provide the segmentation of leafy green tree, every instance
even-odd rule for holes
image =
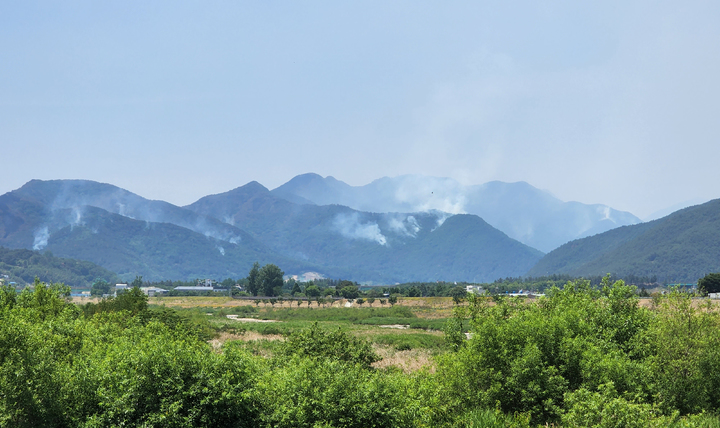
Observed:
[[[463,302],[467,295],[467,292],[465,288],[461,286],[454,286],[450,291],[450,295],[453,299],[453,301],[456,305],[461,303],[462,302]]]
[[[91,289],[91,295],[96,296],[101,296],[105,294],[110,294],[112,285],[106,281],[102,279],[98,278],[93,282]]]
[[[299,293],[302,293],[302,291],[299,284],[297,282],[293,281],[293,285],[292,287],[291,294],[294,296]]]
[[[247,289],[252,295],[257,296],[260,289],[260,280],[259,276],[260,270],[259,262],[255,262],[250,270],[247,278],[248,282]]]
[[[305,288],[305,294],[309,297],[315,298],[319,296],[320,296],[321,292],[320,288],[316,285],[311,285]]]
[[[136,276],[135,278],[130,285],[131,287],[135,287],[139,288],[143,286],[143,283],[142,276]]]
[[[398,299],[396,295],[390,295],[388,299],[388,303],[392,306],[393,306],[397,303]]]
[[[379,357],[374,352],[370,343],[362,339],[356,338],[340,329],[329,331],[321,329],[316,321],[311,327],[293,334],[284,342],[279,351],[279,355],[287,357],[294,355],[299,355],[304,357],[330,359],[362,365],[369,368],[372,363],[378,361]]]
[[[260,288],[265,296],[274,296],[276,287],[282,288],[284,272],[276,265],[272,264],[267,264],[261,268],[258,275],[258,279],[260,284]]]
[[[226,348],[224,353],[215,353],[203,342],[178,335],[160,323],[152,322],[146,326],[132,326],[105,340],[88,346],[86,360],[79,363],[77,374],[86,373],[88,383],[93,386],[92,394],[84,398],[88,403],[88,422],[82,426],[145,426],[168,427],[220,426],[247,427],[258,426],[258,414],[251,391],[259,370],[252,357],[231,347]]]
[[[390,428],[419,426],[413,420],[426,409],[408,394],[414,386],[403,373],[389,374],[333,359],[293,357],[275,370],[264,373],[257,387],[262,408],[267,410],[261,414],[262,423],[257,426],[284,428],[328,428],[332,427],[355,428]]]
[[[366,301],[362,298],[357,298],[355,302],[359,305],[362,306],[365,302]]]
[[[141,312],[147,309],[147,296],[140,288],[135,286],[114,298],[115,310],[127,310],[133,315]]]
[[[420,289],[416,286],[411,286],[407,291],[407,296],[410,297],[421,297],[422,295]]]
[[[111,296],[103,299],[97,304],[88,303],[82,307],[86,316],[91,316],[97,313],[127,311],[133,316],[147,310],[147,295],[137,287],[133,287],[119,294],[115,297]]]
[[[661,384],[653,378],[650,366],[638,364],[636,359],[649,350],[648,342],[653,342],[647,330],[651,314],[639,306],[635,288],[618,281],[612,284],[606,279],[601,290],[593,289],[588,281],[578,281],[566,284],[563,289],[554,288],[536,303],[526,303],[516,299],[500,299],[491,307],[488,300],[472,295],[468,296],[469,306],[461,308],[470,325],[472,336],[440,365],[439,374],[451,396],[463,409],[479,405],[491,408],[497,407],[507,413],[529,413],[533,424],[556,423],[563,413],[566,394],[582,388],[592,391],[612,381],[618,396],[649,400],[653,395],[653,385]],[[461,320],[456,320],[451,337],[459,337]]]
[[[705,293],[720,293],[720,273],[711,273],[701,278],[698,282],[698,289]]]
[[[344,287],[340,290],[340,295],[344,298],[350,300],[355,299],[359,297],[359,292],[358,287],[357,287],[353,285],[349,285]]]

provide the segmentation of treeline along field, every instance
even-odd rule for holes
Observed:
[[[79,306],[68,302],[68,286],[36,282],[33,288],[18,292],[8,286],[0,291],[0,427],[429,427],[543,426],[662,427],[718,426],[720,400],[720,312],[708,300],[699,304],[688,295],[676,292],[654,298],[652,308],[639,307],[635,287],[605,280],[599,288],[581,280],[547,290],[547,296],[533,301],[498,298],[494,301],[470,295],[468,303],[455,306],[453,318],[446,323],[445,351],[439,353],[432,368],[408,373],[393,368],[375,369],[379,355],[368,341],[322,319],[340,319],[342,309],[269,310],[273,317],[305,324],[303,328],[285,332],[286,340],[277,343],[270,356],[255,355],[238,341],[227,341],[218,350],[207,342],[218,333],[206,314],[150,306],[138,288],[94,304]],[[365,314],[345,321],[356,323],[380,318],[413,319],[407,308],[351,309]],[[250,315],[259,309],[247,307],[235,311]]]

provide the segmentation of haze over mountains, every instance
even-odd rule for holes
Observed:
[[[54,255],[90,261],[129,279],[141,274],[147,280],[244,277],[254,262],[278,264],[288,275],[313,271],[329,277],[372,283],[386,283],[435,280],[485,282],[508,276],[563,274],[583,276],[611,273],[656,276],[661,280],[693,282],[705,273],[720,269],[720,200],[688,208],[653,222],[641,223],[633,216],[606,206],[564,202],[525,183],[492,182],[479,186],[462,186],[453,180],[415,176],[379,179],[365,186],[354,187],[330,177],[306,173],[271,191],[255,181],[224,193],[206,196],[185,207],[148,199],[112,185],[82,180],[31,181],[18,189],[0,196],[0,246],[52,251]],[[546,255],[512,236],[550,248],[551,243],[589,234],[595,235],[567,242]]]
[[[274,195],[260,184],[253,182],[224,194],[208,196],[185,208],[160,201],[151,201],[111,185],[81,180],[33,181],[0,197],[0,244],[12,248],[49,249],[56,255],[92,261],[125,277],[142,274],[146,279],[189,279],[197,277],[244,276],[254,261],[279,264],[288,274],[315,271],[330,277],[387,283],[418,280],[453,280],[486,281],[500,277],[520,275],[540,259],[543,253],[511,239],[476,216],[452,216],[442,212],[375,214],[335,205],[321,206],[293,203]]]
[[[541,251],[548,252],[569,241],[603,232],[621,226],[640,223],[640,219],[630,213],[619,211],[602,204],[589,205],[576,202],[563,202],[545,191],[540,190],[524,182],[508,183],[496,181],[474,186],[464,186],[452,179],[412,175],[381,178],[363,186],[351,186],[332,177],[323,177],[311,173],[297,176],[271,192],[295,203],[312,203],[320,205],[335,204],[344,205],[361,211],[380,212],[413,212],[433,210],[456,214],[461,213],[475,214],[512,238]]]

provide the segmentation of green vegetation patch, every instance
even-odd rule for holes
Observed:
[[[409,307],[397,306],[387,308],[316,308],[310,309],[306,308],[292,309],[288,308],[272,309],[268,308],[266,312],[262,314],[262,318],[287,321],[292,320],[317,321],[343,321],[356,322],[371,318],[392,318],[415,319],[416,316]]]
[[[444,337],[421,333],[415,333],[395,334],[389,333],[372,336],[372,341],[377,344],[391,346],[400,351],[414,349],[442,349],[445,345],[445,341]]]
[[[22,249],[13,250],[0,247],[0,275],[7,275],[6,283],[15,282],[20,285],[32,284],[36,277],[45,282],[52,283],[63,283],[72,287],[89,289],[97,278],[110,282],[119,281],[116,274],[91,262],[66,258],[54,257],[50,251],[41,252]]]
[[[371,318],[362,319],[355,322],[356,324],[381,326],[382,325],[406,325],[413,329],[432,330],[442,330],[446,323],[447,319],[429,319],[407,318],[385,317],[373,317]]]

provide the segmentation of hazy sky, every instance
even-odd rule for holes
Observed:
[[[254,180],[272,189],[300,173],[314,172],[360,186],[380,177],[413,173],[454,178],[467,185],[493,180],[526,181],[565,200],[607,204],[640,216],[689,200],[720,198],[720,2],[665,2],[433,1],[294,2],[124,1],[0,2],[0,195],[32,179],[81,178],[112,183],[146,197],[185,205],[206,194],[222,192]]]

